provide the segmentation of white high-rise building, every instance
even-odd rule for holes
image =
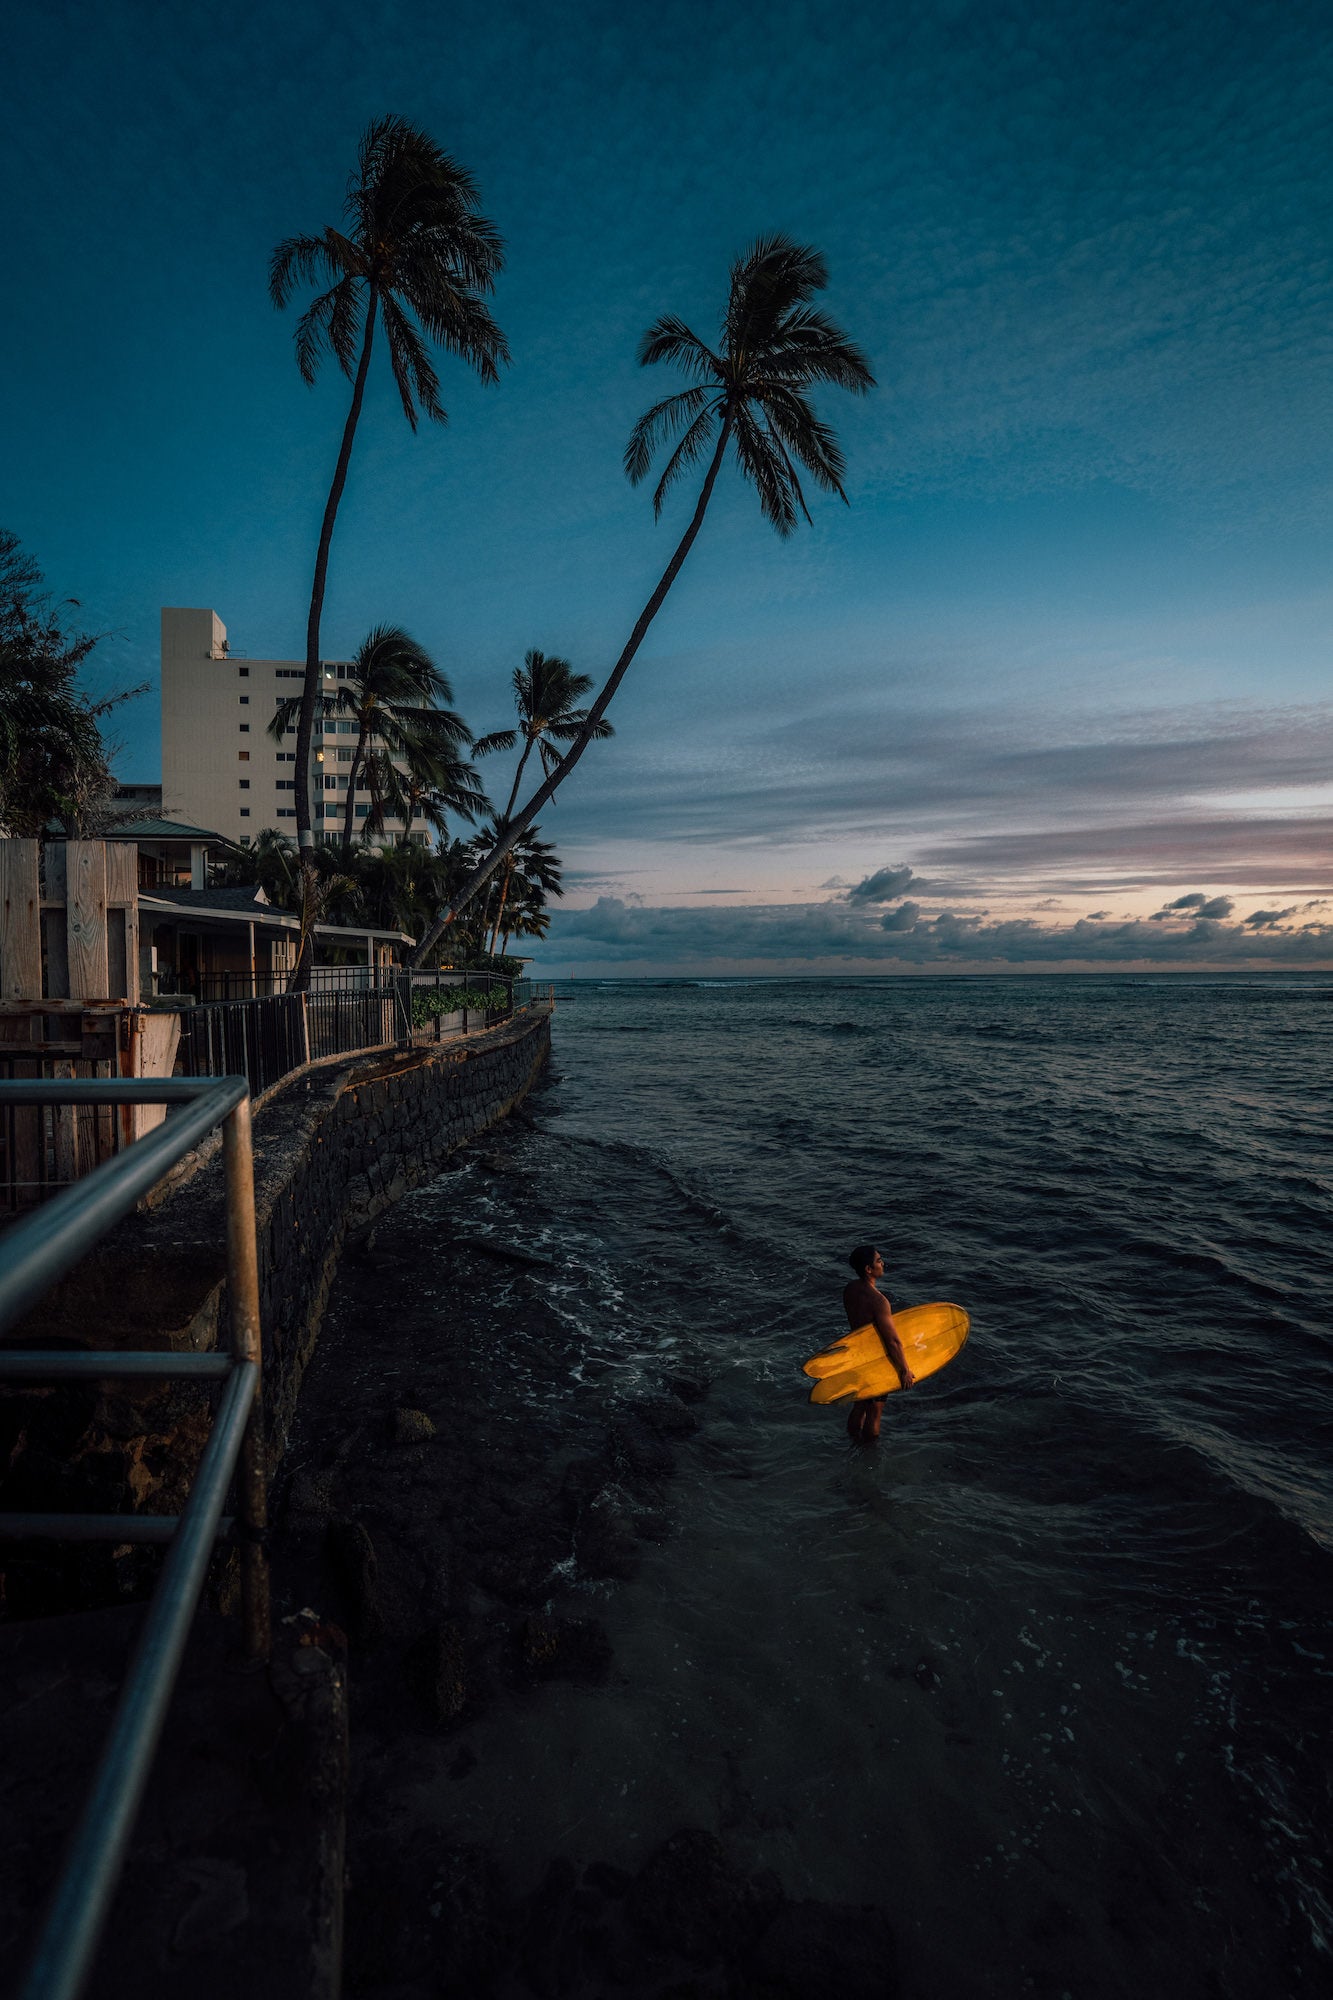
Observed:
[[[161,705],[164,814],[241,842],[270,827],[295,837],[295,730],[279,746],[267,732],[280,700],[300,693],[305,672],[302,662],[255,659],[229,651],[226,628],[212,609],[163,608],[161,612]],[[318,716],[312,750],[312,812],[315,837],[336,838],[341,832],[356,734],[356,722],[345,718],[322,722]],[[349,672],[346,662],[324,662],[324,689],[332,693]],[[400,837],[402,822],[388,819],[385,839]],[[356,806],[358,822],[368,817],[368,802]],[[428,835],[416,830],[412,838],[423,842]]]

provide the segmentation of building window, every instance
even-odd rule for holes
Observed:
[[[294,792],[295,788],[295,781],[288,779],[277,779],[275,789]]]
[[[238,761],[250,761],[251,753],[247,750],[238,751]]]
[[[250,789],[250,780],[243,778],[238,781],[240,789]]]
[[[238,699],[241,705],[248,705],[250,700],[249,695],[240,695]]]
[[[246,807],[242,807],[240,810],[240,817],[250,817],[250,808]]]
[[[239,728],[242,733],[249,733],[250,729],[250,725],[247,723],[240,723]]]
[[[349,749],[339,749],[337,753],[337,761],[341,764],[351,764],[353,757],[353,751]]]
[[[249,668],[243,666],[238,668],[238,673],[241,678],[249,677]]]
[[[357,805],[355,808],[355,816],[358,818],[367,818],[370,809],[368,805]]]
[[[279,807],[277,810],[277,817],[282,818],[296,818],[295,808]]]

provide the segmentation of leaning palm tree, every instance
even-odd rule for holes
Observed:
[[[523,747],[503,816],[506,820],[515,808],[527,760],[536,746],[546,775],[560,762],[554,744],[573,742],[587,719],[587,711],[575,705],[594,686],[591,676],[576,674],[567,660],[529,648],[522,668],[515,668],[512,678],[519,728],[499,730],[478,739],[473,747],[478,755],[513,750],[521,736]],[[598,722],[591,733],[600,740],[615,734],[610,723]]]
[[[321,679],[320,629],[332,535],[361,411],[376,326],[382,323],[391,368],[405,416],[415,432],[421,413],[441,424],[447,420],[429,350],[432,342],[469,363],[485,382],[494,382],[509,349],[485,302],[503,262],[502,243],[492,223],[480,212],[478,191],[470,175],[421,131],[397,116],[374,120],[362,137],[344,205],[344,227],[288,238],[273,253],[269,289],[275,306],[286,307],[297,285],[329,281],[301,316],[296,329],[296,356],[302,378],[312,384],[327,351],[354,385],[318,542],[307,627],[305,679],[296,738],[296,817],[304,886],[301,949],[293,987],[307,985],[319,889],[309,789],[310,746]]]
[[[840,328],[810,300],[827,285],[827,268],[820,253],[778,235],[759,239],[731,268],[729,298],[716,347],[710,347],[676,316],[664,315],[646,332],[638,354],[642,366],[671,361],[693,378],[690,386],[653,405],[634,426],[624,455],[625,471],[635,486],[647,478],[658,448],[673,443],[653,496],[656,517],[675,483],[691,468],[708,461],[692,517],[623,650],[570,746],[425,934],[413,962],[417,964],[536,818],[583,754],[700,531],[727,450],[757,493],[765,517],[784,538],[809,513],[799,475],[802,468],[819,487],[845,500],[843,452],[832,429],[817,416],[808,392],[824,382],[862,395],[875,384],[866,358]]]
[[[364,788],[371,798],[366,833],[382,833],[386,811],[392,809],[395,787],[391,776],[394,758],[430,763],[431,753],[441,758],[471,743],[471,734],[460,715],[442,705],[453,700],[452,686],[424,648],[399,626],[379,625],[363,641],[334,692],[317,696],[316,709],[327,735],[341,721],[354,727],[356,740],[350,756],[343,820],[342,855],[345,864],[354,844],[357,791]],[[281,700],[267,732],[279,743],[299,719],[305,695]]]

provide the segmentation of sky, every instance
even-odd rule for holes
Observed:
[[[301,655],[314,546],[348,394],[332,365],[307,390],[265,283],[274,244],[337,219],[359,132],[386,110],[418,122],[473,173],[508,249],[493,304],[514,356],[497,388],[442,363],[448,426],[407,430],[384,368],[374,372],[335,540],[322,650],[345,657],[375,622],[399,621],[433,651],[478,734],[510,719],[509,674],[534,645],[601,679],[656,581],[693,502],[683,489],[658,521],[620,469],[630,424],[678,379],[636,364],[638,336],[664,310],[714,332],[732,259],[762,232],[781,229],[827,256],[826,307],[871,358],[877,390],[818,399],[848,453],[847,502],[812,497],[813,525],[780,542],[734,468],[611,711],[615,741],[592,746],[541,827],[565,858],[567,893],[537,963],[550,973],[693,974],[1333,967],[1333,698],[1329,682],[1333,476],[1333,21],[1324,5],[921,0],[921,4],[509,4],[486,10],[392,4],[48,4],[10,14],[4,153],[7,308],[0,316],[0,514],[101,641],[90,673],[96,689],[152,683],[119,717],[121,775],[158,777],[158,607],[210,604],[252,656]]]

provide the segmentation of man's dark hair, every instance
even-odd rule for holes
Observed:
[[[878,1253],[875,1245],[858,1245],[850,1254],[848,1262],[858,1276],[864,1278],[868,1268]]]

